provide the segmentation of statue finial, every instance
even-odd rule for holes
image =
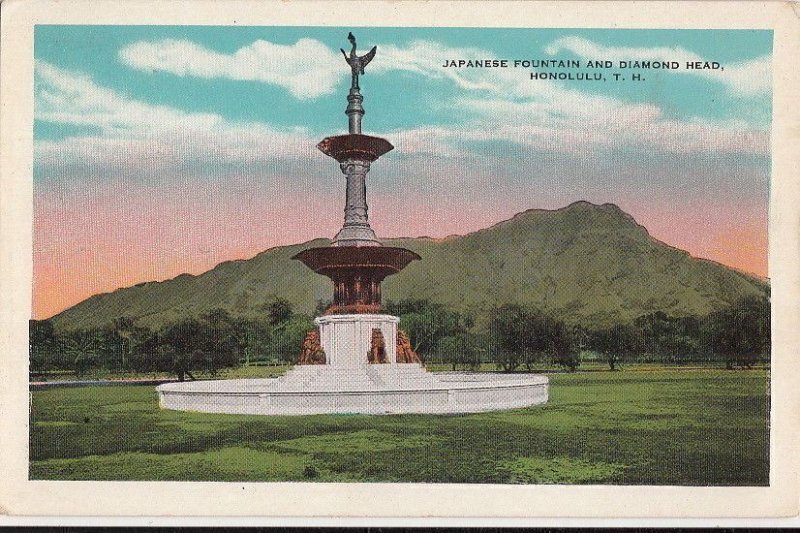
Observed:
[[[359,57],[357,54],[356,43],[356,39],[352,32],[349,32],[347,37],[352,45],[349,57],[343,49],[340,49],[351,68],[352,76],[351,85],[351,89],[359,90],[359,86],[358,81],[359,75],[365,73],[364,69],[369,62],[373,59],[376,53],[377,46],[373,46],[369,52],[363,56]]]

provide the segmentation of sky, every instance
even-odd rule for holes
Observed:
[[[373,164],[368,177],[369,220],[379,237],[419,236],[442,237],[479,230],[531,208],[557,209],[579,200],[618,205],[664,243],[766,278],[769,206],[772,32],[760,30],[650,30],[148,26],[39,26],[35,28],[34,139],[34,318],[47,318],[94,294],[185,273],[199,274],[226,260],[248,258],[271,247],[333,236],[343,223],[344,179],[336,163],[315,148],[323,137],[347,132],[345,108],[351,73],[338,48],[350,49],[346,32],[355,31],[360,55],[376,44],[379,50],[359,83],[365,98],[364,133],[386,137],[396,148]],[[616,66],[608,70],[543,68],[444,68],[448,59],[609,60]],[[719,62],[723,70],[618,69],[618,61]],[[531,80],[530,72],[602,72],[607,81]],[[612,81],[612,72],[621,73],[626,81]],[[634,71],[644,80],[631,81]]]

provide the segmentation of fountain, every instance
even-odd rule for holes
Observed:
[[[366,197],[366,177],[372,163],[394,148],[387,140],[362,134],[363,98],[360,92],[359,77],[376,53],[377,47],[358,57],[355,37],[350,33],[348,38],[352,46],[350,54],[342,51],[351,70],[351,87],[347,98],[348,134],[325,138],[317,145],[321,152],[337,161],[346,179],[345,222],[329,246],[306,249],[292,257],[333,282],[333,303],[315,322],[318,328],[306,335],[298,364],[280,378],[264,379],[203,381],[166,384],[157,387],[161,407],[169,409],[222,413],[277,415],[296,415],[326,413],[465,413],[524,407],[546,402],[548,398],[548,380],[545,376],[451,372],[434,374],[427,371],[411,347],[408,336],[398,328],[399,318],[383,313],[381,301],[381,282],[421,257],[408,249],[384,246],[369,225]]]

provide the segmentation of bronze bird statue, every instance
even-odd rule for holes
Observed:
[[[357,54],[356,45],[356,39],[352,32],[349,32],[347,37],[352,46],[349,57],[343,49],[340,49],[351,69],[352,74],[351,89],[359,89],[358,80],[359,75],[365,73],[364,69],[369,62],[373,59],[376,53],[377,46],[373,46],[371,50],[364,55],[359,57]]]

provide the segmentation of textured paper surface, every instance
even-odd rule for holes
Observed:
[[[126,516],[414,517],[726,517],[794,516],[798,506],[796,459],[798,365],[796,351],[800,335],[800,215],[798,211],[800,180],[796,172],[800,134],[795,96],[800,88],[797,65],[799,20],[796,6],[786,3],[660,3],[568,2],[564,3],[494,2],[169,2],[10,2],[2,4],[2,42],[0,68],[2,108],[0,220],[0,325],[3,331],[0,340],[0,444],[3,476],[0,485],[0,512],[16,515],[77,516],[97,515]],[[699,488],[623,486],[540,486],[288,483],[76,482],[28,481],[28,405],[27,332],[31,309],[32,257],[32,218],[33,30],[35,24],[119,24],[351,26],[554,27],[559,28],[696,28],[767,29],[774,30],[772,158],[769,272],[772,286],[773,330],[770,486],[757,488]]]

